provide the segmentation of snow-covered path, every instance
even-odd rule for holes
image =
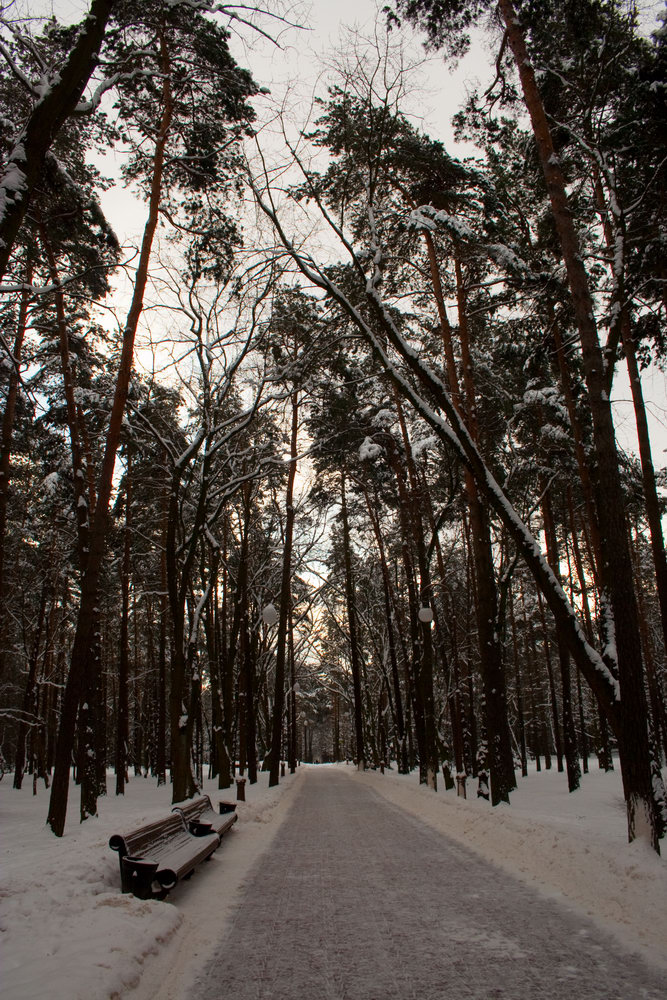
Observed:
[[[553,1000],[576,996],[577,1000],[663,1000],[667,993],[667,973],[649,967],[583,918],[533,890],[391,804],[366,785],[328,767],[307,771],[285,823],[248,880],[227,936],[188,994],[189,1000],[218,1000],[221,995],[241,1000],[293,1000],[300,997],[321,1000],[486,1000]]]

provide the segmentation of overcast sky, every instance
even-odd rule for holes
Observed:
[[[371,38],[375,30],[384,32],[385,16],[382,12],[385,0],[294,0],[291,19],[304,28],[289,28],[270,18],[261,21],[262,27],[275,32],[280,48],[262,40],[249,29],[241,27],[231,44],[238,62],[252,71],[258,83],[280,94],[289,80],[296,85],[301,98],[316,88],[326,70],[327,54],[340,45],[347,29],[355,28]],[[411,61],[424,61],[421,71],[415,78],[416,90],[406,109],[423,121],[423,126],[432,136],[451,141],[450,119],[465,99],[466,89],[471,83],[489,76],[489,57],[482,44],[477,45],[454,72],[446,67],[440,57],[432,57],[426,60],[419,36],[406,27],[398,34]],[[65,23],[77,22],[89,5],[85,0],[18,0],[17,7],[24,11],[47,16],[53,12]]]

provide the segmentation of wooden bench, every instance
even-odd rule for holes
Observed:
[[[189,830],[181,812],[177,811],[165,817],[125,834],[114,834],[109,841],[109,846],[119,854],[122,893],[132,893],[142,899],[155,898],[163,899],[179,880],[189,877],[199,863],[209,858],[219,845],[220,835],[210,829],[201,828],[201,833],[197,835]]]
[[[236,811],[236,803],[230,802],[219,802],[219,813],[214,810],[209,795],[204,795],[200,797],[174,805],[172,811],[180,813],[188,829],[195,835],[200,836],[211,831],[216,833],[220,839],[231,828],[238,818]]]

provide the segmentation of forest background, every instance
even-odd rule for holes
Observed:
[[[73,764],[83,819],[96,813],[110,764],[122,795],[130,768],[173,785],[174,802],[193,794],[207,770],[225,788],[239,772],[254,782],[262,762],[277,784],[282,761],[354,758],[360,768],[388,763],[469,792],[506,802],[529,763],[560,770],[574,792],[593,753],[603,768],[621,767],[630,839],[642,835],[657,849],[665,824],[667,570],[662,529],[664,471],[654,457],[641,372],[660,372],[664,352],[665,28],[632,5],[606,2],[398,3],[373,18],[370,38],[348,34],[313,93],[262,76],[262,65],[291,64],[302,10],[275,6],[259,12],[197,1],[92,3],[86,31],[36,19],[36,4],[3,6],[2,328],[2,476],[0,480],[0,654],[3,757],[16,787],[50,785],[49,825],[63,834]],[[458,100],[456,152],[415,113],[415,42],[426,37],[447,82],[443,60],[462,59],[472,29],[491,68],[490,78]],[[627,371],[638,445],[619,448],[612,396],[617,371]],[[267,34],[286,47],[255,57]],[[119,240],[120,205],[133,222]],[[120,177],[134,194],[117,201]]]

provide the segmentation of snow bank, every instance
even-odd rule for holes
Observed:
[[[595,767],[582,778],[582,788],[569,795],[565,776],[554,769],[519,778],[519,788],[511,796],[512,805],[491,808],[487,802],[476,798],[476,783],[468,789],[469,800],[458,799],[454,791],[434,793],[418,783],[416,774],[402,776],[394,772],[369,772],[355,776],[400,807],[546,894],[555,897],[587,914],[631,949],[638,951],[649,961],[667,968],[667,858],[658,856],[644,842],[627,843],[626,818],[619,771],[607,774]]]
[[[57,839],[45,825],[49,796],[42,785],[33,797],[29,780],[21,792],[12,789],[10,774],[0,783],[2,886],[0,894],[0,991],[5,1000],[91,1000],[125,996],[139,981],[150,955],[150,991],[137,993],[137,997],[159,996],[167,1000],[190,973],[189,958],[217,940],[247,870],[272,839],[284,814],[299,776],[285,778],[277,789],[268,789],[268,775],[262,774],[256,786],[246,785],[247,802],[238,804],[239,819],[209,862],[173,891],[166,901],[143,901],[120,893],[118,857],[108,846],[109,836],[163,816],[171,807],[171,788],[157,788],[153,779],[131,778],[125,797],[113,795],[114,779],[109,777],[109,795],[99,800],[100,817],[78,824],[78,791],[71,789],[69,821],[63,839]],[[235,790],[219,791],[215,781],[204,785],[215,806],[220,799],[234,799]]]

